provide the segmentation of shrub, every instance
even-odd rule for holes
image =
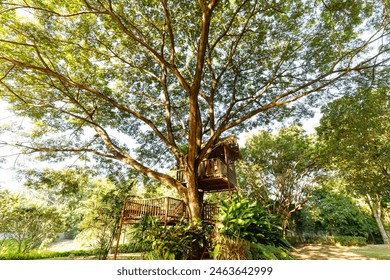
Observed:
[[[366,238],[359,236],[331,236],[309,235],[303,235],[301,236],[292,236],[288,238],[289,242],[295,246],[295,245],[306,244],[314,244],[329,245],[352,246],[363,246],[367,245],[367,243]]]
[[[256,201],[251,201],[250,198],[242,198],[239,196],[235,196],[229,203],[222,201],[222,205],[220,211],[219,224],[217,225],[219,232],[222,236],[228,236],[232,238],[237,238],[246,240],[251,242],[285,247],[289,247],[288,242],[282,237],[282,228],[279,226],[280,220],[277,216],[270,214],[267,208],[261,205]]]
[[[366,238],[359,236],[335,236],[335,241],[337,245],[346,246],[363,246],[367,245]]]
[[[320,235],[343,236],[362,236],[374,242],[381,239],[377,224],[371,215],[367,213],[364,209],[360,209],[352,198],[340,193],[326,189],[319,189],[314,191],[302,210],[293,214],[296,234]]]
[[[291,259],[287,253],[287,248],[291,247],[289,243],[282,237],[282,229],[279,225],[281,221],[275,216],[270,214],[267,208],[256,202],[251,201],[250,198],[242,198],[237,196],[228,203],[222,202],[220,217],[214,235],[213,241],[215,246],[212,256],[215,259]]]
[[[267,245],[256,243],[252,243],[250,247],[250,249],[247,253],[247,257],[248,259],[257,260],[289,260],[294,259],[287,253],[289,252],[285,249],[287,248],[280,247],[276,247],[272,245]]]
[[[118,247],[118,253],[137,253],[141,252],[138,248],[135,243],[131,242],[133,243],[121,244]],[[111,249],[111,254],[114,254],[115,252],[116,247],[114,245]]]
[[[200,222],[196,223],[189,223],[182,221],[174,225],[165,226],[153,219],[149,216],[145,216],[134,228],[134,233],[133,242],[127,247],[144,253],[143,257],[146,259],[173,259],[180,260],[200,258],[201,250],[205,249],[207,242],[207,237],[210,232],[209,226],[204,225]]]
[[[293,259],[288,253],[288,249],[281,247],[276,247],[273,245],[268,245],[257,243],[249,242],[249,241],[236,238],[222,237],[218,244],[216,245],[212,255],[213,258],[219,260],[288,260]]]
[[[250,242],[248,241],[237,238],[221,237],[218,243],[215,247],[211,257],[218,260],[243,260],[248,259],[247,256],[251,246]]]

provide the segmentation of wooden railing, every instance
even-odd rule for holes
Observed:
[[[203,221],[210,222],[215,222],[219,213],[219,205],[215,203],[216,204],[204,204],[203,209],[203,214],[202,212],[203,217]]]
[[[170,197],[159,197],[161,198],[142,199],[125,201],[123,212],[123,220],[129,222],[133,220],[138,220],[143,216],[147,214],[153,217],[158,217],[162,219],[162,221],[166,223],[170,219],[177,219],[186,218],[188,215],[185,203],[181,200]]]
[[[211,159],[205,160],[200,163],[198,170],[199,179],[217,178],[226,177],[229,181],[229,182],[235,186],[237,186],[236,175],[234,171],[230,168],[219,158],[213,158]],[[182,168],[177,171],[177,180],[181,182],[187,182],[186,174]]]
[[[161,198],[142,199],[125,201],[122,215],[122,220],[124,224],[137,222],[140,219],[147,214],[155,218],[159,218],[159,220],[165,224],[172,222],[176,222],[182,219],[188,219],[188,212],[185,203],[181,200],[170,197],[159,197]],[[217,204],[204,204],[202,216],[204,221],[210,222],[215,221],[217,215],[219,211],[219,208]]]

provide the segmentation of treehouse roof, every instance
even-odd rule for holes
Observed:
[[[237,141],[237,137],[234,135],[232,135],[221,139],[215,146],[209,156],[209,158],[214,158],[218,157],[223,158],[225,157],[225,151],[229,154],[229,158],[234,161],[241,158],[241,153],[240,155],[239,147]]]

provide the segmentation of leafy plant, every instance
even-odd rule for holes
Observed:
[[[268,244],[279,246],[289,246],[288,242],[282,237],[282,229],[279,225],[281,220],[276,216],[270,214],[266,207],[260,205],[257,201],[253,201],[249,198],[243,198],[239,196],[235,196],[230,202],[221,201],[222,205],[220,209],[220,213],[218,228],[220,234],[233,238],[238,238],[257,243]]]
[[[249,241],[237,238],[238,237],[230,237],[222,236],[218,243],[215,247],[211,255],[212,259],[225,260],[238,260],[247,259],[247,255],[250,250],[251,243]]]
[[[295,225],[297,234],[302,235],[324,235],[347,236],[360,236],[370,240],[381,240],[378,228],[373,218],[357,206],[355,201],[351,198],[339,192],[329,190],[325,188],[314,191],[305,208],[294,217]]]
[[[154,235],[149,234],[155,231],[152,229],[156,227],[155,222],[156,222],[150,215],[146,214],[146,215],[142,216],[139,222],[137,223],[133,226],[132,235],[132,242],[130,242],[129,247],[134,249],[134,251],[139,252],[148,252],[152,250],[153,237]]]
[[[83,213],[83,217],[81,222],[79,225],[82,231],[78,234],[77,238],[92,244],[92,245],[97,251],[99,259],[106,259],[111,248],[118,231],[121,214],[122,205],[134,185],[134,180],[125,184],[106,179],[97,179],[93,181],[93,187],[88,194],[88,199],[84,200],[80,209]]]
[[[219,220],[214,238],[214,250],[211,256],[215,259],[288,259],[287,249],[291,245],[283,238],[282,229],[279,225],[281,220],[276,216],[271,215],[267,208],[261,205],[256,201],[252,201],[250,197],[246,198],[236,196],[231,201],[227,202],[222,201]]]
[[[250,246],[250,250],[247,251],[247,259],[260,260],[288,260],[293,259],[288,253],[288,251],[284,248],[280,247],[276,247],[272,245],[266,245],[258,243],[251,243]]]
[[[208,226],[204,226],[201,222],[195,223],[188,223],[184,220],[174,225],[169,225],[165,226],[160,222],[146,215],[141,220],[138,224],[134,226],[134,230],[133,243],[138,244],[133,247],[137,250],[142,250],[144,259],[194,259],[199,258],[199,246],[203,251],[207,244],[207,236],[210,231]]]

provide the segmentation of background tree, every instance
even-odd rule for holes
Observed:
[[[336,189],[331,189],[323,188],[314,191],[303,209],[296,214],[293,220],[296,222],[295,227],[299,234],[335,235],[348,236],[362,236],[374,243],[380,235],[374,219],[370,216],[369,211],[366,211],[358,204],[358,200],[354,199],[347,195],[342,193]]]
[[[0,215],[0,232],[6,233],[8,239],[13,240],[17,245],[17,253],[26,253],[41,246],[45,241],[48,242],[57,237],[63,228],[62,220],[59,214],[54,207],[49,207],[31,202],[26,198],[19,195],[8,192],[3,192],[0,196],[0,205],[3,205]]]
[[[66,229],[69,236],[78,240],[83,243],[87,243],[96,249],[98,254],[99,259],[106,259],[111,249],[113,241],[117,236],[122,209],[124,201],[131,196],[136,194],[134,186],[137,181],[134,179],[134,175],[131,171],[127,175],[113,173],[110,178],[106,178],[98,174],[95,170],[79,168],[66,168],[58,170],[49,169],[39,170],[30,170],[24,173],[26,180],[25,184],[28,188],[38,192],[38,196],[45,200],[56,207],[66,221]]]
[[[201,217],[201,199],[198,193],[198,167],[221,137],[275,120],[300,115],[313,105],[326,98],[332,89],[353,86],[354,77],[368,78],[367,71],[387,63],[389,21],[385,2],[373,0],[322,1],[308,0],[264,1],[260,0],[228,1],[209,0],[151,1],[102,0],[28,1],[11,0],[0,4],[0,92],[2,99],[11,104],[16,115],[29,117],[36,127],[22,130],[25,137],[9,144],[16,146],[24,153],[33,153],[60,158],[76,153],[89,154],[116,160],[128,165],[149,177],[174,188],[188,205],[191,219]],[[164,171],[175,166],[184,167],[188,181],[186,186]],[[305,102],[296,102],[306,96]],[[370,34],[363,38],[359,34]]]
[[[290,126],[292,127],[282,129],[276,133],[261,131],[247,140],[246,145],[242,152],[244,160],[240,164],[239,172],[240,176],[240,186],[248,192],[254,194],[257,199],[265,205],[273,203],[272,212],[279,215],[284,219],[282,225],[284,236],[286,231],[291,214],[302,208],[311,192],[315,188],[315,183],[319,176],[318,158],[314,141],[311,137],[305,134],[301,127],[297,126]]]
[[[124,192],[127,192],[126,196],[135,196],[136,192],[134,185],[136,182],[136,175],[130,170],[119,169],[119,171],[114,168],[116,167],[109,164],[104,167],[96,168],[85,168],[78,166],[68,167],[61,169],[44,168],[39,170],[33,169],[22,171],[20,175],[25,181],[24,186],[33,191],[34,195],[47,202],[48,204],[56,207],[66,221],[67,233],[71,238],[80,231],[79,224],[83,218],[83,213],[79,210],[94,192],[106,192],[104,185],[98,180],[103,180],[108,185],[115,185],[120,193],[124,196]],[[115,204],[112,205],[112,211],[120,211],[122,206]],[[110,172],[100,172],[100,168],[104,168],[108,167]]]
[[[91,244],[95,248],[97,249],[99,259],[106,259],[113,246],[113,242],[117,237],[122,210],[124,201],[128,198],[131,190],[134,185],[133,183],[120,184],[120,182],[116,184],[108,180],[95,180],[93,188],[91,188],[87,199],[83,201],[79,210],[84,215],[80,224],[81,233],[77,237],[78,239]]]
[[[387,87],[374,90],[361,88],[356,94],[338,99],[323,108],[323,114],[318,131],[319,135],[325,146],[324,155],[328,155],[329,169],[334,170],[348,183],[347,190],[353,194],[364,197],[371,209],[382,236],[384,243],[390,243],[382,222],[382,213],[385,209],[384,202],[388,199],[390,191],[390,140],[390,97]]]
[[[46,202],[48,205],[56,207],[64,220],[66,229],[65,230],[65,235],[70,238],[74,238],[79,231],[79,224],[82,219],[82,214],[78,210],[82,202],[88,198],[88,191],[92,185],[91,181],[95,173],[90,169],[85,169],[80,167],[76,168],[70,168],[59,169],[54,169],[46,168],[38,170],[32,169],[20,172],[19,176],[24,178],[25,182],[24,185],[28,190],[33,192],[35,196]]]

